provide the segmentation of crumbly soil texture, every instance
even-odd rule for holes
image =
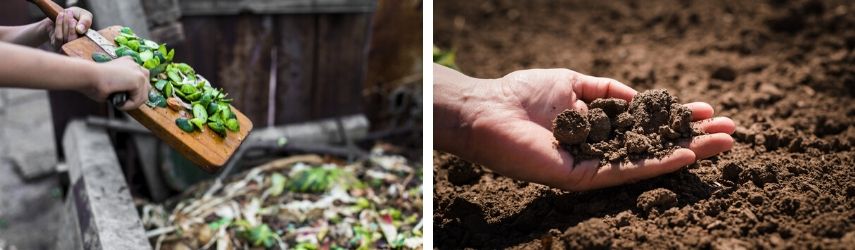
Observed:
[[[701,160],[674,173],[627,185],[588,192],[567,192],[536,184],[512,180],[442,151],[435,154],[434,245],[442,249],[489,248],[731,249],[736,248],[851,249],[855,241],[855,80],[855,2],[787,0],[753,1],[436,1],[434,14],[436,46],[455,49],[460,71],[478,77],[499,77],[515,70],[531,68],[568,68],[587,74],[614,78],[637,89],[666,89],[683,102],[703,101],[712,104],[718,116],[730,116],[737,125],[734,148],[718,156]]]
[[[702,133],[691,128],[692,111],[677,102],[677,98],[671,95],[664,89],[645,91],[635,96],[631,102],[615,98],[597,99],[588,104],[588,111],[565,110],[553,120],[553,133],[559,145],[574,155],[576,160],[581,161],[592,159],[599,159],[603,165],[609,162],[638,160],[648,158],[662,158],[681,146],[678,144]]]

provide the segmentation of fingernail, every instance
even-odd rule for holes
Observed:
[[[77,27],[77,29],[79,33],[83,33],[85,32],[85,28],[84,25],[80,24],[78,24]]]

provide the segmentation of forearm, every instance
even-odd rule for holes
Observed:
[[[454,153],[466,158],[467,152],[471,152],[473,123],[479,111],[484,108],[486,96],[483,92],[485,88],[478,85],[487,84],[487,80],[470,77],[459,72],[434,63],[434,141],[436,149]]]
[[[10,87],[61,90],[79,90],[92,87],[95,81],[97,65],[93,62],[67,57],[35,49],[7,43],[0,42],[0,54],[4,56],[0,63],[0,87]]]
[[[22,45],[32,47],[36,47],[46,42],[48,38],[48,27],[50,23],[47,18],[43,20],[32,24],[20,26],[0,26],[0,41]]]

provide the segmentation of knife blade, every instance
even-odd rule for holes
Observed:
[[[99,33],[93,29],[89,29],[85,34],[85,36],[92,40],[95,43],[111,57],[115,59],[117,56],[115,51],[116,49],[115,45],[104,37]]]

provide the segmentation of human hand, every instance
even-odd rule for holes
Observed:
[[[78,7],[71,7],[59,12],[55,22],[47,18],[43,22],[44,30],[48,36],[51,46],[58,50],[64,44],[74,40],[85,34],[85,32],[91,27],[93,15],[88,11]]]
[[[126,56],[118,58],[106,63],[101,63],[97,65],[93,81],[91,85],[85,88],[78,90],[97,102],[106,100],[110,94],[120,92],[128,92],[129,98],[122,107],[118,107],[122,110],[132,110],[137,108],[147,100],[150,87],[148,80],[149,73],[148,70],[140,66],[132,59]]]
[[[661,159],[649,159],[628,163],[611,163],[606,166],[599,166],[599,160],[576,162],[571,154],[556,146],[552,131],[552,120],[565,109],[587,110],[586,103],[598,98],[614,97],[630,101],[637,92],[631,88],[612,79],[589,76],[565,69],[532,69],[513,72],[500,79],[478,81],[476,95],[463,98],[468,101],[460,110],[460,123],[468,127],[469,139],[465,150],[458,150],[462,157],[484,165],[499,173],[512,178],[540,183],[563,189],[579,191],[618,185],[649,178],[674,171],[699,159],[703,159],[728,150],[732,147],[733,139],[729,136],[735,129],[734,121],[724,117],[713,118],[713,109],[709,104],[700,102],[684,104],[692,110],[693,125],[708,133],[680,143],[684,148],[678,149],[668,156]]]

